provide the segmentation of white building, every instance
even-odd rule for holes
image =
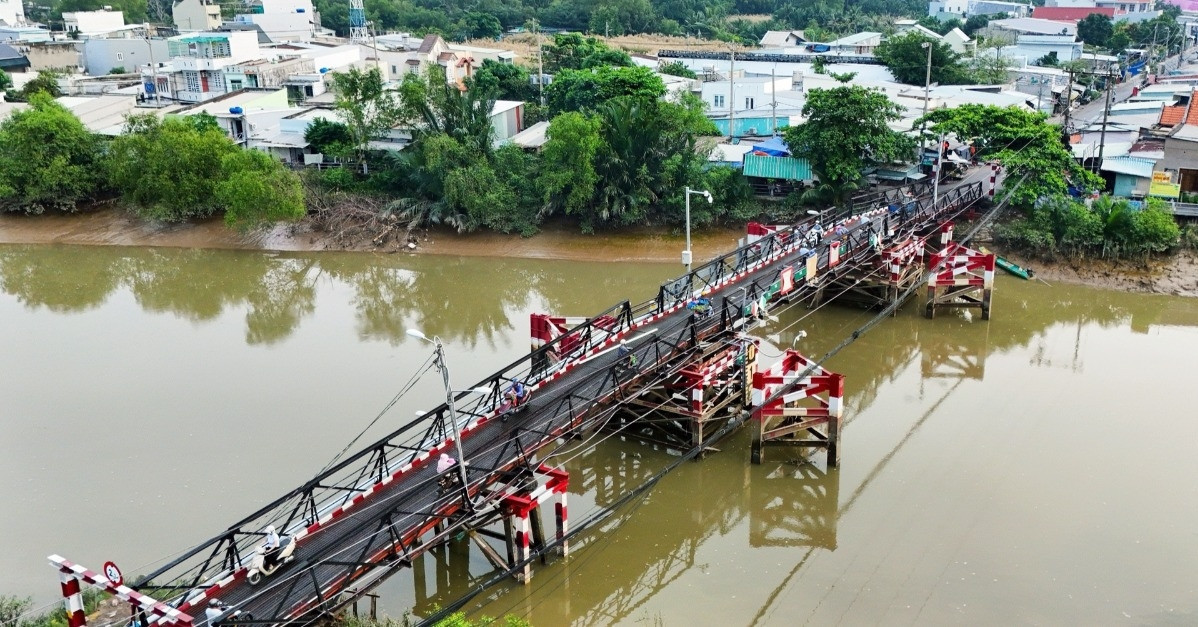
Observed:
[[[766,76],[738,77],[731,81],[727,80],[704,82],[701,87],[701,98],[708,106],[708,114],[725,118],[734,103],[736,113],[763,110],[768,113],[771,109],[777,92],[792,90],[793,76],[785,75],[776,77]]]
[[[113,38],[96,37],[85,40],[82,45],[82,62],[86,73],[92,76],[101,76],[109,74],[113,69],[122,69],[126,72],[137,72],[141,68],[150,68],[152,64],[164,64],[169,61],[168,42],[160,37],[147,40],[139,37]]]
[[[172,37],[167,42],[170,62],[164,67],[142,69],[144,91],[147,96],[153,96],[156,90],[159,96],[184,102],[201,102],[224,95],[227,91],[224,75],[225,68],[261,57],[256,32],[238,31],[234,32],[210,32]]]
[[[928,2],[928,15],[942,20],[955,19],[964,20],[973,15],[992,15],[1004,13],[1012,17],[1025,17],[1031,14],[1031,6],[1023,3],[994,0],[933,0]]]
[[[0,25],[0,42],[23,42],[28,43],[49,42],[53,39],[49,30],[30,26],[6,26]]]
[[[785,31],[768,31],[761,37],[760,44],[761,47],[793,47],[798,46],[807,42],[804,31],[800,30],[789,30]]]
[[[25,18],[23,6],[21,0],[0,0],[0,26],[21,26],[25,25]]]
[[[257,25],[273,41],[309,41],[314,37],[317,19],[311,0],[251,0],[248,5],[249,13],[235,15],[234,23]]]
[[[959,28],[954,28],[940,39],[951,47],[954,52],[960,55],[972,56],[976,50],[976,42],[967,35]]]
[[[222,22],[220,6],[207,0],[177,0],[172,7],[172,16],[173,22],[179,32],[189,32],[213,30],[219,28]]]
[[[65,30],[69,33],[76,33],[82,37],[103,34],[118,30],[125,26],[123,11],[99,10],[93,11],[63,12],[62,16],[65,26]]]

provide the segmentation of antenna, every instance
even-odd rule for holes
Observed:
[[[369,37],[367,26],[363,0],[349,0],[350,7],[349,11],[350,37],[351,41],[355,43],[366,43]]]

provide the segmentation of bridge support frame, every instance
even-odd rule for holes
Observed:
[[[733,415],[734,408],[744,403],[743,391],[750,380],[744,376],[746,363],[755,359],[756,352],[752,342],[739,340],[733,341],[717,341],[710,344],[685,367],[672,377],[629,393],[628,408],[634,415],[630,420],[644,422],[665,436],[667,445],[695,448],[707,446],[714,428]]]
[[[541,504],[556,497],[555,512],[556,539],[559,545],[560,555],[568,557],[568,514],[567,501],[569,477],[566,471],[541,464],[535,473],[546,478],[545,483],[528,493],[512,493],[504,495],[500,502],[503,521],[507,563],[498,562],[499,554],[484,551],[496,566],[511,569],[519,568],[516,574],[517,580],[527,584],[532,578],[531,557],[534,545],[540,550],[547,544],[540,508]]]
[[[980,308],[982,320],[990,320],[996,256],[971,249],[952,241],[952,222],[947,222],[940,226],[941,249],[930,255],[928,263],[930,268],[938,268],[929,280],[925,310],[926,316],[930,319],[935,317],[937,309],[950,308]]]
[[[829,467],[838,467],[840,453],[839,440],[843,408],[844,376],[819,367],[794,349],[787,351],[781,360],[765,372],[756,373],[753,378],[753,437],[752,460],[755,464],[763,463],[765,446],[778,445],[824,448],[826,452],[826,462]],[[813,367],[806,377],[798,377],[802,372]],[[769,400],[776,392],[783,392],[779,397]]]

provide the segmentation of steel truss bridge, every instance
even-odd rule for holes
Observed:
[[[816,232],[813,219],[776,229],[661,285],[655,298],[638,303],[625,300],[575,325],[473,386],[490,392],[455,394],[456,430],[448,402],[430,410],[222,530],[136,582],[125,584],[53,555],[50,562],[60,571],[72,627],[84,624],[78,594],[80,583],[98,585],[130,603],[142,624],[207,625],[203,609],[212,598],[243,612],[239,619],[222,618],[218,623],[266,624],[308,623],[345,607],[387,577],[455,536],[471,534],[499,569],[527,578],[530,561],[553,551],[565,552],[570,536],[582,530],[567,528],[566,473],[536,461],[544,448],[627,420],[629,407],[645,411],[650,393],[698,376],[696,368],[709,368],[718,383],[706,383],[714,396],[703,401],[722,410],[706,424],[687,412],[691,399],[676,401],[667,393],[651,404],[672,414],[661,434],[694,455],[741,423],[749,410],[745,335],[770,303],[821,299],[825,286],[853,273],[882,267],[882,251],[889,245],[931,235],[985,198],[980,181],[950,189],[933,202],[930,198],[910,199],[900,212],[882,206],[842,217]],[[267,524],[297,539],[296,559],[254,587],[246,583],[247,566]],[[453,432],[460,431],[467,484],[445,489],[435,466],[442,452],[454,453]],[[505,384],[517,377],[534,390],[525,410],[500,420]],[[550,538],[539,526],[538,504],[556,497],[557,534]],[[615,348],[621,339],[629,342],[638,365],[631,369]],[[480,536],[507,541],[507,557],[486,548]],[[710,300],[711,310],[702,314],[687,306],[700,294]]]

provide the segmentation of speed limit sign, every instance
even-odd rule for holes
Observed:
[[[123,584],[123,577],[119,568],[113,562],[109,561],[104,563],[103,568],[103,573],[108,580],[115,586],[119,586]]]

